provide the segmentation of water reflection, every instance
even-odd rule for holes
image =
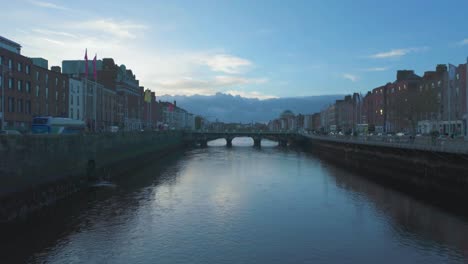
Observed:
[[[233,139],[233,148],[226,148],[224,139],[209,142],[209,148],[198,148],[156,162],[117,181],[117,188],[82,192],[31,218],[28,222],[1,228],[1,261],[7,263],[241,263],[462,263],[466,258],[468,226],[464,219],[455,217],[397,192],[373,183],[322,161],[308,154],[278,147],[276,142],[262,140],[262,148],[254,148],[250,138]]]
[[[395,235],[399,236],[400,242],[404,244],[411,242],[417,242],[419,247],[431,249],[437,249],[447,253],[445,246],[456,247],[463,256],[468,259],[468,225],[465,218],[453,216],[436,207],[431,206],[392,189],[386,188],[381,185],[371,182],[362,177],[355,176],[335,167],[330,166],[326,166],[335,182],[336,186],[345,189],[351,198],[356,201],[356,204],[363,204],[358,201],[364,199],[371,202],[376,212],[390,223],[390,227]],[[436,243],[428,243],[429,240]]]

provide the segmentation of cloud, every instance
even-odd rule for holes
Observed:
[[[263,94],[257,91],[242,91],[234,90],[225,91],[227,92],[225,93],[228,94],[235,96],[239,95],[240,96],[246,98],[256,98],[262,100],[268,99],[279,98],[279,97],[271,95]]]
[[[234,76],[216,76],[212,78],[202,79],[195,78],[189,77],[185,77],[177,79],[171,79],[160,81],[156,81],[155,83],[157,87],[175,90],[200,89],[209,89],[210,94],[214,93],[220,89],[226,87],[243,85],[252,84],[262,84],[268,81],[266,78],[246,78]]]
[[[468,39],[464,39],[459,42],[457,44],[461,46],[466,45],[468,45]]]
[[[246,59],[241,58],[226,54],[218,54],[202,59],[202,63],[207,65],[211,70],[217,72],[221,72],[231,74],[238,74],[242,72],[251,66],[252,66],[252,62]]]
[[[253,86],[257,86],[268,82],[267,78],[254,76],[245,74],[253,68],[254,64],[251,60],[228,53],[222,49],[203,49],[199,50],[183,49],[160,48],[159,43],[153,43],[147,35],[143,35],[148,27],[137,21],[122,21],[112,17],[88,18],[83,20],[69,19],[62,23],[58,16],[50,16],[47,21],[39,19],[32,29],[17,28],[11,38],[23,45],[23,54],[30,57],[42,57],[49,60],[49,65],[61,65],[62,60],[83,59],[85,47],[89,54],[97,53],[99,59],[104,58],[113,58],[116,64],[124,64],[135,73],[141,85],[154,91],[158,94],[201,94],[208,95],[229,90],[249,90]],[[161,34],[158,38],[163,39],[163,34],[152,29],[151,34]]]
[[[414,52],[419,52],[428,50],[428,47],[420,47],[416,48],[411,48],[399,49],[395,49],[389,50],[391,51],[377,53],[369,56],[370,58],[379,59],[394,58],[398,58]]]
[[[56,45],[65,46],[65,43],[61,41],[56,40],[47,38],[40,38],[43,40]]]
[[[60,6],[50,2],[38,1],[32,0],[34,1],[29,1],[33,4],[39,7],[54,9],[61,10],[69,10],[69,9],[63,6]]]
[[[359,77],[355,75],[347,73],[345,73],[344,75],[343,73],[343,78],[347,79],[353,82],[354,82],[358,81]]]
[[[75,35],[70,33],[58,31],[56,31],[45,29],[33,29],[32,31],[39,34],[51,36],[57,36],[64,37],[75,38],[75,39],[79,37]]]
[[[148,27],[145,25],[136,23],[128,21],[117,22],[111,19],[99,19],[95,20],[89,20],[84,22],[78,23],[74,23],[69,27],[73,27],[77,29],[86,31],[91,32],[99,32],[105,34],[111,35],[118,38],[123,39],[136,39],[136,34],[135,36],[136,31],[145,29]]]
[[[371,72],[385,71],[389,69],[388,67],[372,67],[370,68],[362,69],[362,71]]]

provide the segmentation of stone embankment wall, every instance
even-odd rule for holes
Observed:
[[[174,131],[166,132],[136,132],[97,134],[34,136],[0,136],[0,222],[8,221],[40,208],[87,186],[89,181],[101,176],[114,177],[122,175],[143,165],[144,162],[180,147],[184,144],[182,132]]]

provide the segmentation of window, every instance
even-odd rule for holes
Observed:
[[[432,88],[435,88],[435,84],[433,82],[432,84]]]
[[[14,112],[14,98],[10,97],[8,97],[8,111],[10,112]]]
[[[20,91],[21,93],[22,89],[22,82],[23,81],[19,80],[17,82],[17,87],[18,91]]]
[[[80,104],[79,95],[77,95],[77,100],[76,101],[78,107]]]
[[[17,102],[17,112],[22,113],[23,111],[23,101],[22,99],[18,99]]]
[[[391,93],[394,93],[395,90],[392,86]]]
[[[26,101],[25,102],[25,113],[27,114],[31,114],[31,102],[32,101],[28,100]]]
[[[456,79],[459,80],[459,74],[457,72],[456,77]]]
[[[62,84],[63,89],[65,89],[65,79],[64,81],[63,79]]]
[[[26,64],[25,69],[26,74],[28,74],[29,76],[30,72],[30,67],[31,66],[27,65]]]
[[[45,83],[48,84],[48,75],[46,72],[45,77]]]
[[[77,119],[79,120],[80,119],[79,110],[77,108]]]
[[[36,81],[39,81],[40,80],[40,76],[39,72],[36,72]]]
[[[13,81],[13,78],[9,78],[8,83],[8,87],[9,89],[13,89],[14,84],[13,83],[14,79]]]
[[[404,85],[404,89],[408,88],[407,87],[405,83]]]
[[[56,91],[55,94],[55,100],[58,101],[58,91]]]
[[[0,65],[3,65],[3,56],[0,56]]]
[[[55,80],[55,84],[57,87],[58,83],[58,78],[56,76]]]
[[[399,85],[398,90],[401,91],[401,87]]]
[[[70,105],[73,105],[73,96],[70,96]]]
[[[31,83],[29,82],[30,81],[26,82],[25,87],[26,92],[29,93],[31,92],[31,87],[30,89]]]
[[[22,64],[19,62],[18,61],[17,68],[18,72],[21,72],[22,70]]]
[[[0,87],[4,86],[3,85],[3,77],[0,73]]]
[[[48,98],[48,87],[46,87],[45,94],[46,101]]]
[[[74,119],[72,118],[74,118],[74,113],[73,108],[70,108],[70,118]]]
[[[39,95],[39,91],[40,93],[39,89],[40,91],[39,86],[40,85],[36,85],[36,97],[40,96]]]
[[[8,68],[11,69],[13,68],[13,63],[11,59],[9,59],[8,62]]]

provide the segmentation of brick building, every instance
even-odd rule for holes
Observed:
[[[49,71],[47,60],[40,58],[29,58],[21,55],[21,45],[0,36],[0,43],[2,43],[0,50],[0,84],[2,89],[0,91],[0,104],[3,104],[3,108],[2,117],[5,122],[5,128],[16,129],[24,131],[29,131],[33,116],[53,116],[68,117],[68,77],[61,73],[60,67],[53,67]]]
[[[363,112],[365,113],[369,127],[370,132],[374,131],[378,133],[384,133],[385,116],[384,118],[385,100],[385,96],[387,87],[385,85],[373,89],[373,90],[367,93],[363,100]]]

